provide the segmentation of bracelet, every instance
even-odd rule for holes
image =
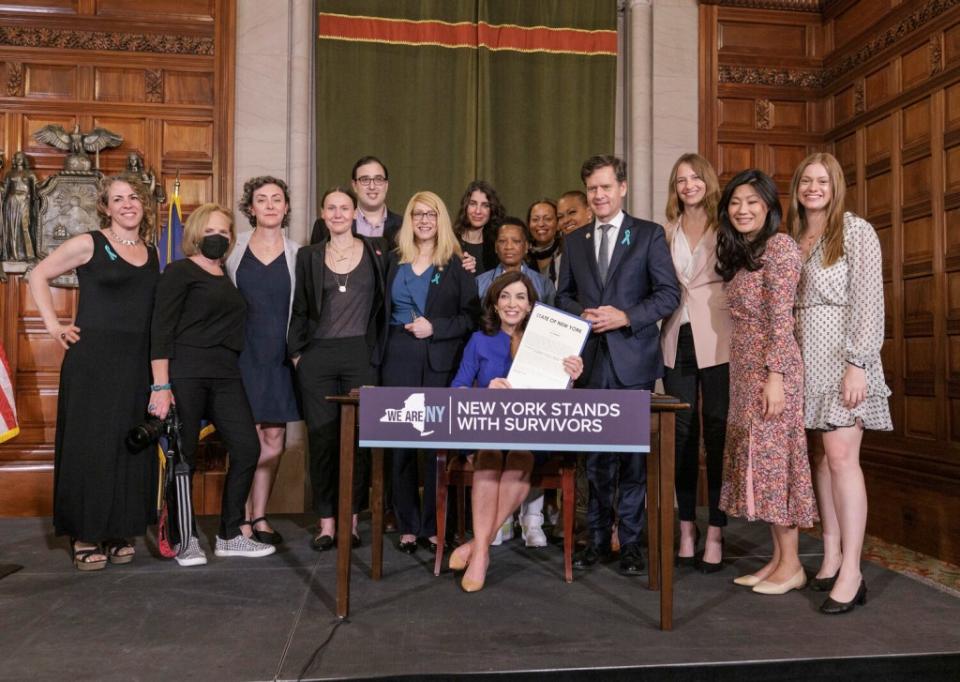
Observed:
[[[864,365],[857,364],[849,360],[845,360],[846,364],[848,364],[854,367],[858,368],[862,370],[866,370]]]
[[[170,390],[173,386],[169,383],[164,384],[154,384],[150,386],[150,391],[155,392],[165,390]]]

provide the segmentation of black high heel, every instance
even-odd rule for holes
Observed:
[[[825,578],[814,578],[809,581],[809,586],[811,590],[821,592],[829,592],[833,587],[836,582],[839,572],[839,571],[831,577]]]
[[[864,606],[866,603],[867,590],[864,579],[861,579],[860,585],[854,598],[848,602],[839,602],[829,597],[824,602],[820,608],[821,613],[832,615],[836,615],[849,612],[853,610],[855,606]]]
[[[699,563],[697,556],[697,550],[701,537],[701,532],[698,526],[695,526],[695,531],[694,554],[689,557],[682,557],[677,554],[676,561],[676,565],[679,567],[698,567]]]

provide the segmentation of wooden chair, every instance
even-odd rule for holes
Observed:
[[[531,484],[533,488],[560,489],[563,521],[564,580],[569,583],[573,581],[572,559],[574,540],[576,454],[572,453],[553,454],[548,461],[534,468],[531,477]],[[446,529],[448,485],[457,486],[458,531],[461,538],[465,536],[465,487],[472,485],[473,465],[464,458],[455,455],[448,459],[448,452],[440,449],[437,453],[436,475],[437,479],[436,490],[437,546],[434,574],[440,576],[444,547]]]

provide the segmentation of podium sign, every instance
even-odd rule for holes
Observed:
[[[478,449],[613,452],[650,452],[650,392],[629,390],[555,389],[492,389],[365,387],[360,389],[360,446],[379,448]]]

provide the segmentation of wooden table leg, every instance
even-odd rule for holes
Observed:
[[[355,447],[355,431],[357,406],[349,404],[341,404],[339,496],[337,527],[337,617],[346,618],[349,613],[349,591],[352,537],[352,506]]]
[[[577,459],[576,455],[564,454],[564,470],[562,478],[562,504],[564,539],[564,580],[568,583],[572,583],[574,579],[572,565],[573,548],[575,543],[575,534],[574,530],[576,503],[576,471]]]
[[[379,580],[382,575],[383,554],[384,500],[384,449],[374,447],[371,451],[371,478],[372,498],[371,502],[372,532],[372,559],[371,576],[373,580]]]
[[[659,413],[651,413],[651,451],[646,455],[647,469],[647,506],[648,557],[649,561],[648,586],[650,590],[660,590],[661,558],[661,515],[660,510],[664,503],[661,498],[660,473],[660,452],[662,448],[662,430],[656,427],[661,424]]]
[[[434,558],[434,575],[439,576],[441,572],[446,532],[447,502],[448,483],[447,470],[447,460],[448,454],[446,450],[438,450],[436,454],[436,472],[426,472],[426,475],[433,475],[437,478],[435,487],[436,493],[436,518],[437,548]],[[416,457],[416,452],[411,454]]]
[[[673,588],[673,551],[674,537],[673,533],[674,515],[675,439],[675,413],[671,411],[660,414],[660,430],[659,467],[661,539],[660,552],[661,568],[660,615],[660,630],[672,630]]]

